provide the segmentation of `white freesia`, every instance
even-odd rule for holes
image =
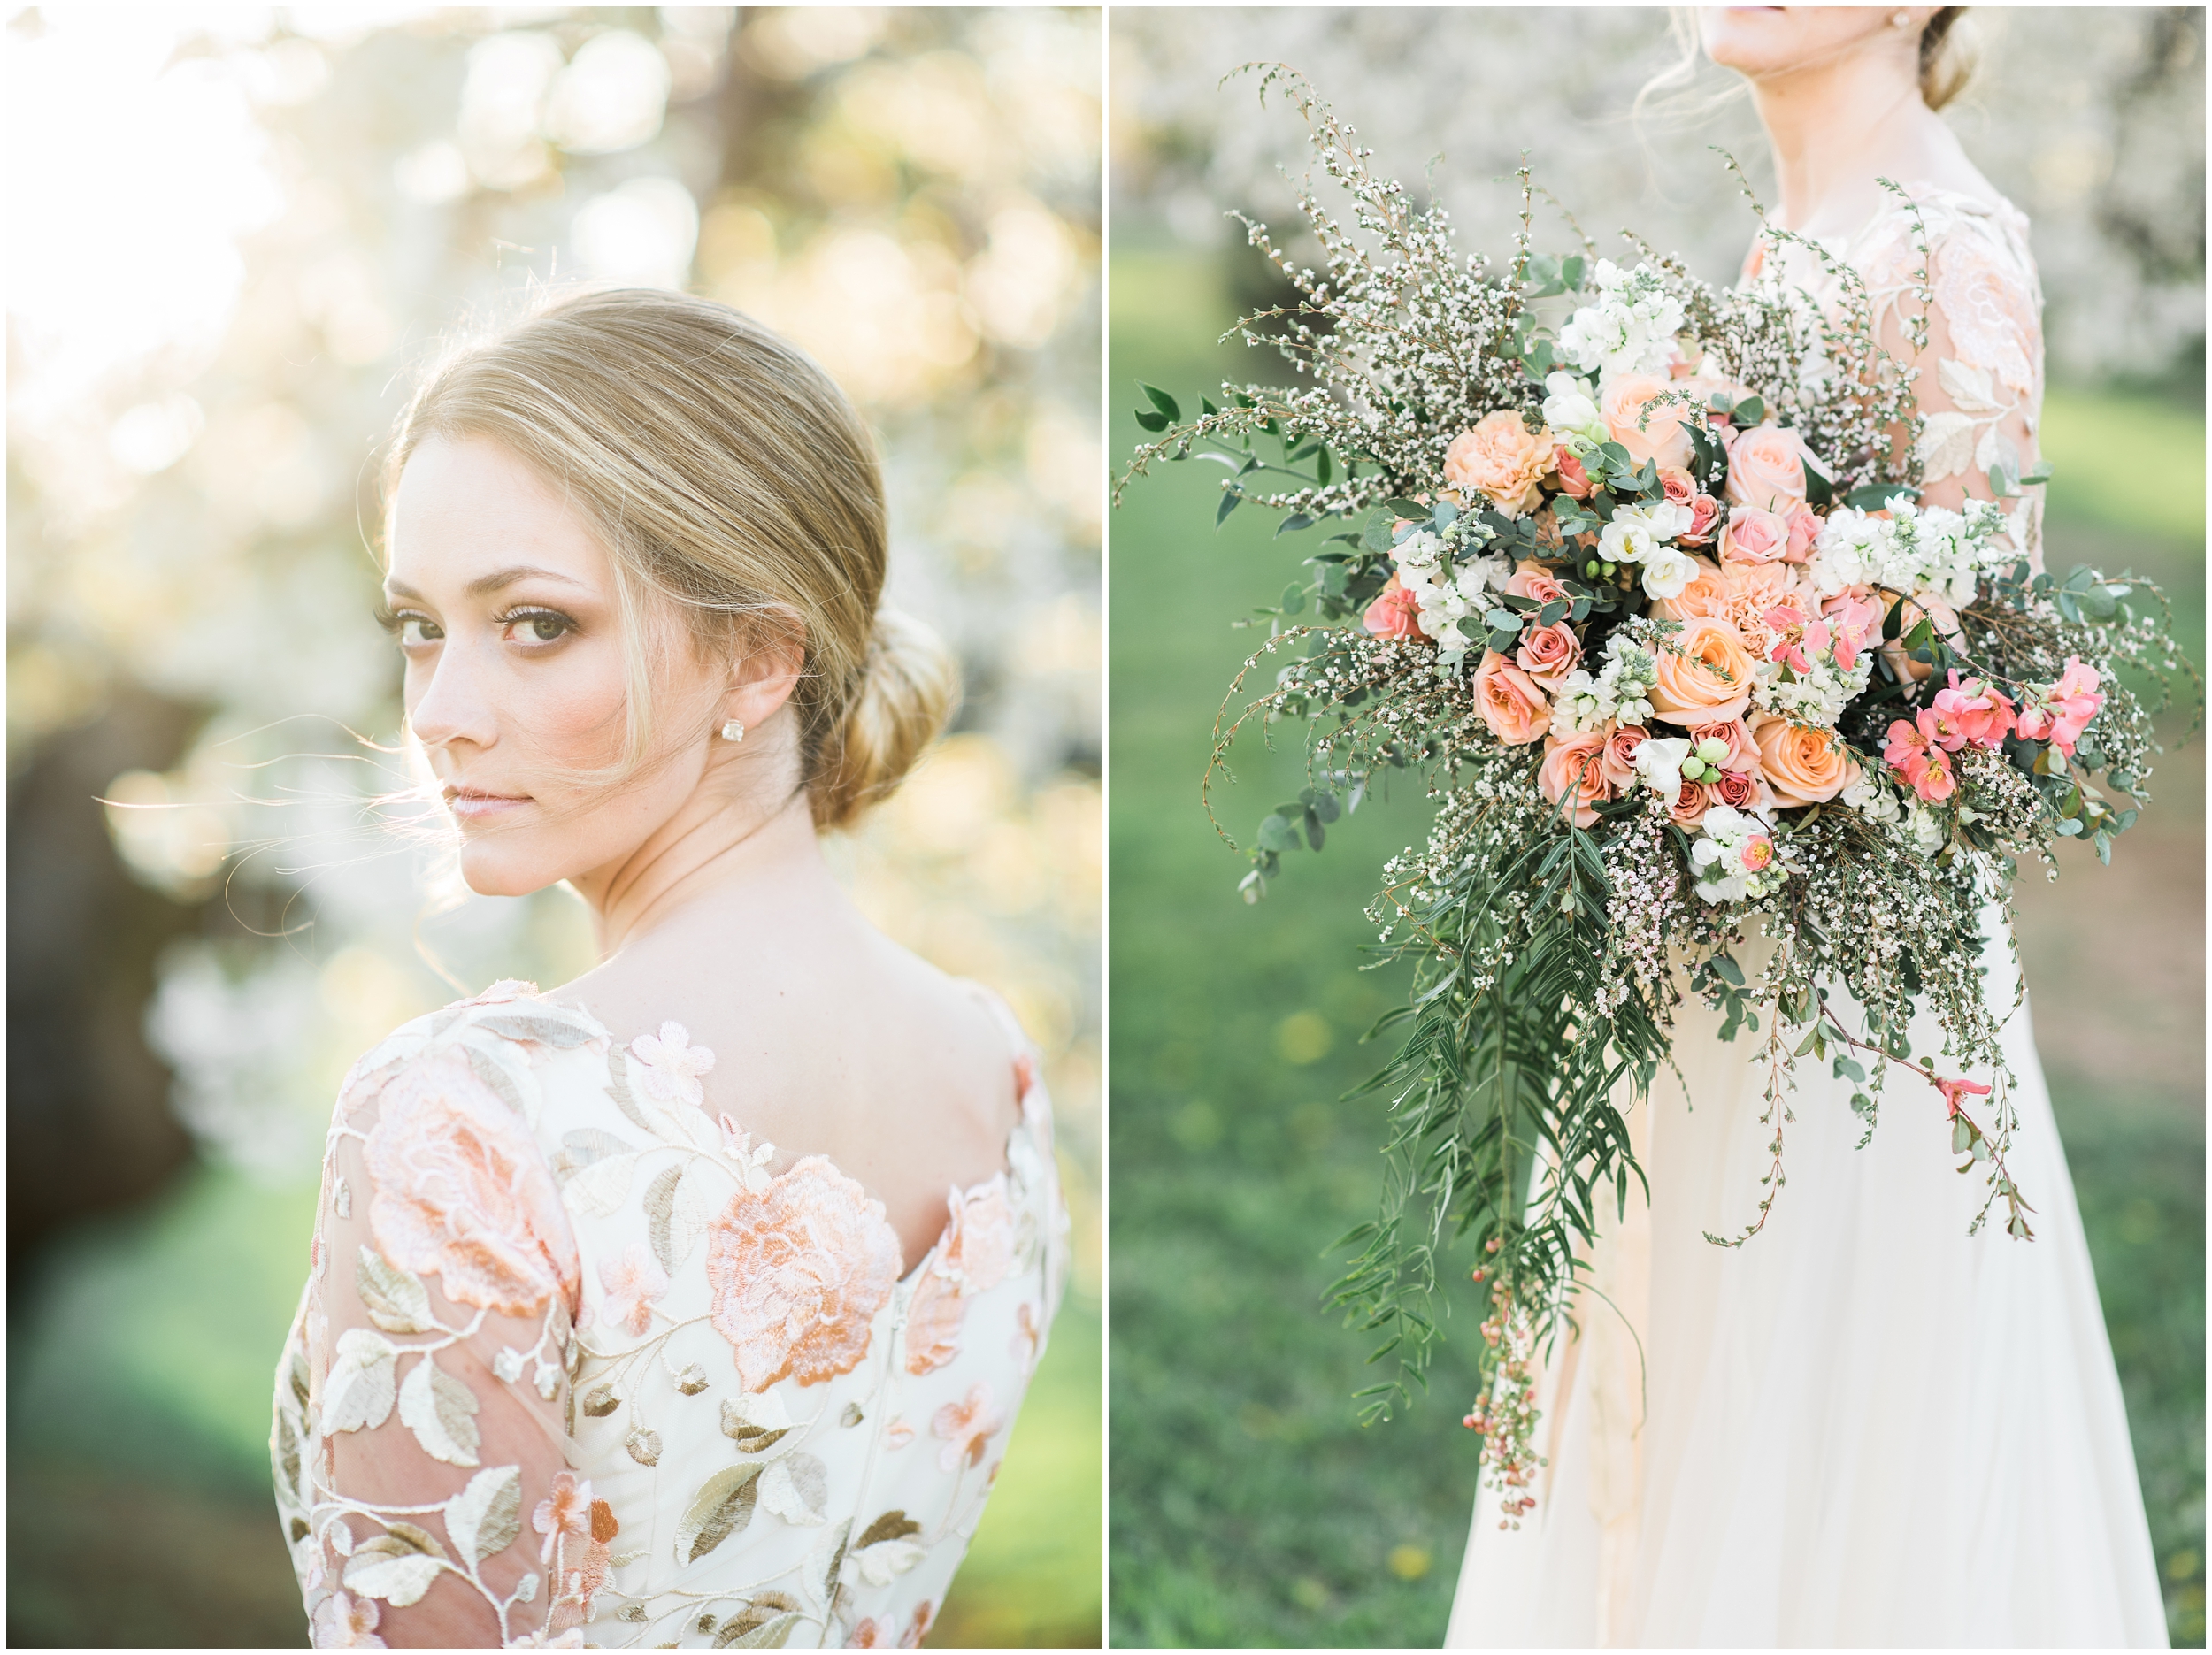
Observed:
[[[1678,793],[1682,779],[1681,766],[1691,752],[1692,743],[1687,738],[1652,738],[1647,739],[1637,749],[1632,762],[1639,778],[1652,792],[1671,801]]]
[[[1580,435],[1594,444],[1604,441],[1609,434],[1596,400],[1587,381],[1581,375],[1556,370],[1545,379],[1547,395],[1541,407],[1546,425],[1558,435]]]
[[[1640,578],[1641,588],[1647,595],[1655,600],[1668,600],[1679,596],[1696,577],[1699,567],[1696,558],[1676,548],[1671,546],[1659,548],[1644,560]]]
[[[1569,360],[1584,372],[1600,371],[1608,375],[1665,372],[1685,320],[1681,304],[1667,292],[1659,272],[1644,264],[1624,272],[1608,260],[1599,261],[1594,276],[1599,296],[1595,303],[1578,309],[1559,334],[1559,345]]]

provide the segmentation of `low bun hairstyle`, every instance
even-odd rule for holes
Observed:
[[[1923,100],[1931,111],[1940,110],[1964,89],[1976,66],[1974,54],[1964,35],[1955,28],[1967,9],[1962,5],[1940,8],[1923,28],[1918,52],[1918,80]]]
[[[426,440],[483,437],[503,445],[566,495],[597,532],[615,563],[628,665],[628,739],[624,776],[645,762],[651,740],[655,651],[671,643],[656,624],[672,607],[703,647],[730,653],[795,626],[804,636],[803,673],[789,701],[799,724],[800,778],[818,830],[841,827],[892,792],[943,726],[957,697],[956,667],[927,627],[880,606],[888,542],[880,468],[859,416],[826,373],[803,352],[738,310],[701,297],[652,289],[613,289],[559,298],[503,334],[459,348],[434,366],[403,413],[387,464],[387,500],[409,455]]]

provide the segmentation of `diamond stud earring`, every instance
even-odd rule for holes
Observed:
[[[1909,26],[1911,20],[1910,14],[1903,10],[1893,13],[1890,20],[1893,27],[1905,27]]]
[[[726,723],[721,728],[720,734],[724,739],[735,743],[741,743],[746,731],[742,722],[733,719]]]

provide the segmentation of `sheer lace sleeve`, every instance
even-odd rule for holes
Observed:
[[[315,1547],[309,1568],[312,1631],[317,1644],[488,1645],[541,1640],[577,1622],[562,1603],[586,1596],[584,1575],[606,1567],[599,1512],[566,1466],[571,1329],[580,1290],[577,1247],[550,1169],[516,1104],[528,1069],[495,1042],[426,1045],[349,1080],[331,1129],[304,1331],[310,1398],[303,1435],[308,1467],[300,1489]]]
[[[2011,520],[2013,544],[2040,571],[2042,487],[2016,480],[2036,471],[2043,374],[2040,288],[2017,213],[1952,197],[1923,203],[1927,252],[1924,341],[1916,351],[1913,324],[1923,316],[1924,297],[1915,273],[1922,266],[1909,213],[1893,212],[1865,262],[1880,341],[1896,360],[1918,368],[1916,394],[1925,422],[1920,441],[1924,503],[1956,509],[1965,498],[1996,499]],[[1992,485],[1992,471],[2005,473],[2011,492],[2001,494]]]

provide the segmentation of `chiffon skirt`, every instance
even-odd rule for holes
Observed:
[[[1562,1338],[1540,1382],[1539,1505],[1517,1530],[1501,1530],[1496,1493],[1479,1496],[1446,1646],[2166,1645],[2166,1625],[2123,1402],[2072,1189],[2024,1003],[2003,1031],[2020,1125],[2007,1161],[2033,1212],[2032,1243],[2004,1235],[2001,1201],[1979,1235],[1965,1234],[1985,1190],[1979,1172],[1959,1176],[1940,1097],[1922,1081],[1893,1069],[1871,1144],[1827,1065],[1803,1058],[1783,1157],[1788,1176],[1763,1232],[1737,1250],[1711,1245],[1701,1232],[1734,1236],[1754,1215],[1770,1158],[1756,1037],[1719,1041],[1717,1016],[1694,1000],[1681,1008],[1672,1074],[1631,1117],[1653,1194],[1601,1235],[1592,1268],[1612,1308],[1585,1296],[1581,1339]],[[2017,975],[2004,945],[1985,950],[1993,1003],[2010,1004]],[[1916,1054],[1940,1049],[1925,1015],[1914,1031]]]

